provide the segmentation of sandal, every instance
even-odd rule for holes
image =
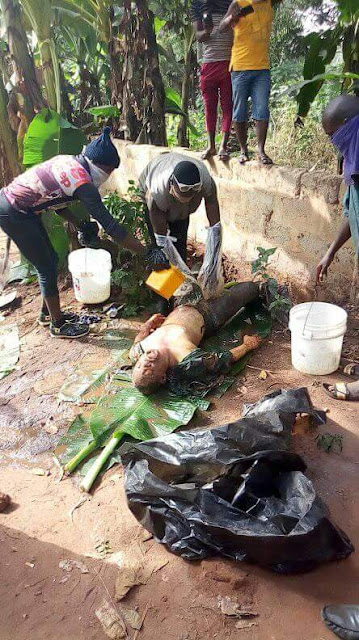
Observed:
[[[223,149],[219,151],[218,158],[223,161],[226,161],[230,159],[230,153],[226,150]]]
[[[350,397],[350,392],[346,383],[341,382],[333,385],[326,383],[322,384],[323,389],[326,394],[333,399],[344,401],[351,401],[354,399]],[[333,391],[328,388],[334,386]]]
[[[248,162],[249,160],[249,158],[248,153],[244,153],[244,152],[240,154],[239,159],[239,163],[242,165]]]
[[[269,166],[274,164],[272,159],[265,153],[262,153],[258,155],[258,157],[259,161],[264,165],[265,165]]]
[[[359,376],[359,364],[356,364],[353,363],[346,365],[343,370],[343,373],[348,376]]]

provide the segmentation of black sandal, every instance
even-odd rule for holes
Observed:
[[[347,365],[346,365],[343,370],[343,373],[348,376],[359,376],[359,364],[352,363]]]
[[[346,383],[341,382],[333,385],[326,383],[322,384],[323,389],[326,394],[333,399],[344,401],[353,401],[354,399],[350,397],[350,391],[349,391]],[[328,388],[334,386],[333,391]]]

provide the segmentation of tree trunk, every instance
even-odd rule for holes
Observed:
[[[109,44],[110,74],[111,104],[118,107],[120,109],[122,108],[123,92],[123,80],[122,76],[123,70],[123,60],[122,49],[119,38],[119,33],[125,26],[125,17],[120,27],[114,27],[114,15],[113,2],[110,8],[110,18],[111,30]],[[119,132],[121,128],[121,122],[115,121],[113,123],[113,130],[115,134]]]
[[[131,0],[125,0],[124,31],[124,43],[123,47],[124,57],[123,84],[123,114],[125,122],[127,138],[137,142],[163,145],[167,144],[165,121],[165,92],[162,77],[160,72],[158,50],[154,26],[154,14],[149,10],[147,0],[136,0],[136,9],[131,11]]]
[[[2,23],[5,27],[6,31],[6,39],[8,43],[9,50],[16,75],[16,79],[15,83],[18,91],[21,92],[23,105],[22,110],[28,125],[34,116],[35,112],[41,109],[44,105],[44,101],[36,75],[35,65],[29,49],[25,30],[23,26],[21,9],[18,0],[0,0],[0,4],[2,13]]]
[[[177,136],[179,146],[185,147],[189,147],[188,128],[188,112],[192,70],[192,47],[194,36],[192,25],[188,25],[186,29],[186,41],[185,50],[184,71],[182,83],[182,102],[181,107],[186,116],[181,116]]]
[[[69,122],[72,122],[74,116],[73,107],[68,94],[67,84],[63,69],[62,69],[61,64],[59,68],[60,72],[60,80],[61,92],[62,100],[63,112]]]
[[[1,73],[0,74],[0,130],[1,152],[0,181],[1,187],[5,186],[14,177],[20,173],[20,167],[17,156],[17,150],[16,137],[10,126],[7,109],[8,101],[8,95],[6,91]]]
[[[61,112],[61,96],[60,79],[59,64],[56,53],[54,42],[51,37],[44,40],[39,40],[38,42],[45,88],[47,98],[49,106],[55,111],[59,113]]]

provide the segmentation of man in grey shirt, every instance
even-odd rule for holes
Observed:
[[[174,245],[185,263],[187,260],[187,240],[189,221],[189,216],[197,210],[202,200],[204,199],[209,226],[220,225],[220,213],[216,185],[208,170],[202,162],[196,159],[189,159],[186,155],[175,152],[169,152],[160,155],[150,162],[139,177],[139,185],[143,201],[148,205],[148,224],[151,236],[154,244],[160,245],[160,238],[169,234],[177,239]]]

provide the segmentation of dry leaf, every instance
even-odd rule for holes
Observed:
[[[227,616],[233,617],[238,617],[239,615],[240,608],[237,602],[233,600],[232,601],[230,597],[227,596],[223,596],[225,597],[219,597],[218,604],[218,606],[223,614]]]
[[[61,560],[59,563],[59,567],[65,571],[70,572],[74,569],[72,568],[77,568],[83,574],[88,574],[89,570],[85,564],[79,561],[75,560]]]
[[[268,372],[265,370],[261,370],[261,371],[258,377],[262,380],[266,380],[268,377]]]
[[[35,566],[35,564],[30,562],[25,562],[25,565],[31,568],[34,568]]]
[[[134,586],[141,584],[146,584],[152,575],[168,564],[169,560],[145,555],[138,543],[126,548],[121,552],[116,555],[116,562],[120,569],[116,579],[115,596],[116,601],[120,601]]]
[[[100,622],[104,632],[111,640],[120,640],[123,638],[127,638],[127,631],[126,626],[124,622],[118,612],[105,600],[100,608],[94,613]]]
[[[258,626],[258,622],[257,621],[245,620],[239,620],[235,625],[236,628],[240,630],[243,630],[250,629],[250,628]]]
[[[121,614],[127,625],[134,629],[135,630],[140,630],[142,626],[142,622],[140,614],[135,610],[133,609],[129,609],[121,607],[120,609],[121,613]]]

